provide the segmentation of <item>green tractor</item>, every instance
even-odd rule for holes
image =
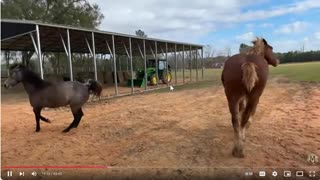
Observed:
[[[160,80],[165,84],[167,84],[171,82],[172,78],[170,65],[168,65],[168,70],[167,67],[167,60],[165,59],[158,59],[158,72],[159,80]],[[155,59],[149,59],[147,62],[147,79],[150,84],[150,85],[154,86],[158,83],[159,84],[156,73],[156,63]],[[143,70],[139,70],[136,72],[136,76],[134,80],[133,78],[134,86],[139,86],[140,88],[144,87],[146,82],[144,77],[145,75],[145,71]],[[127,86],[131,86],[131,79],[129,79],[127,83]]]

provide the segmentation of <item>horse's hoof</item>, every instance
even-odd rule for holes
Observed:
[[[70,129],[66,129],[61,132],[66,133],[70,131]]]
[[[235,147],[232,151],[232,155],[237,158],[244,158],[245,157],[243,151],[243,150],[236,148]]]
[[[40,132],[40,129],[35,131],[36,133]]]
[[[50,123],[52,122],[48,119],[47,118],[45,122]]]

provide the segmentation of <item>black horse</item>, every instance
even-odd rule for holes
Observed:
[[[58,82],[55,83],[43,80],[34,72],[30,70],[22,64],[13,64],[9,69],[9,77],[4,83],[4,88],[10,88],[16,85],[21,82],[23,85],[29,97],[29,100],[34,112],[36,121],[36,132],[40,132],[40,120],[45,122],[50,123],[50,120],[42,116],[41,115],[41,110],[46,107],[53,108],[57,108],[63,106],[69,105],[72,111],[74,118],[73,122],[65,129],[64,128],[63,132],[68,132],[72,128],[77,128],[82,117],[84,115],[82,111],[82,106],[86,103],[89,98],[89,94],[91,93],[100,95],[101,92],[95,92],[102,89],[101,85],[97,81],[91,80],[84,84],[76,81]]]

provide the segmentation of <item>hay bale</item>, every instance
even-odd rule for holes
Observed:
[[[106,72],[102,72],[98,71],[97,77],[98,75],[98,81],[102,83],[103,85],[104,83],[104,73]]]
[[[118,81],[118,82],[123,83],[124,82],[124,78],[123,73],[122,71],[118,72],[117,71]]]
[[[125,71],[124,70],[123,75],[124,81],[127,81],[129,78],[129,72]]]
[[[114,82],[113,77],[113,73],[111,72],[106,72],[105,74],[105,78],[106,84],[113,84]]]
[[[91,72],[93,71],[87,73],[88,75],[87,74],[88,78],[94,78],[95,76],[95,72]]]

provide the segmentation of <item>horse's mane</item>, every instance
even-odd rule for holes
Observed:
[[[257,37],[256,40],[252,41],[253,45],[253,47],[249,49],[247,53],[245,54],[251,54],[264,56],[265,50],[265,46],[268,45],[265,39]]]
[[[10,64],[9,69],[10,71],[19,66],[20,67],[26,67],[24,65],[17,63],[15,63],[11,65]]]
[[[32,71],[22,64],[16,63],[9,67],[10,72],[11,71],[16,68],[19,68],[21,71],[22,72],[24,81],[32,83],[35,86],[40,88],[45,87],[51,84],[52,83],[42,80],[41,77],[39,75]]]

